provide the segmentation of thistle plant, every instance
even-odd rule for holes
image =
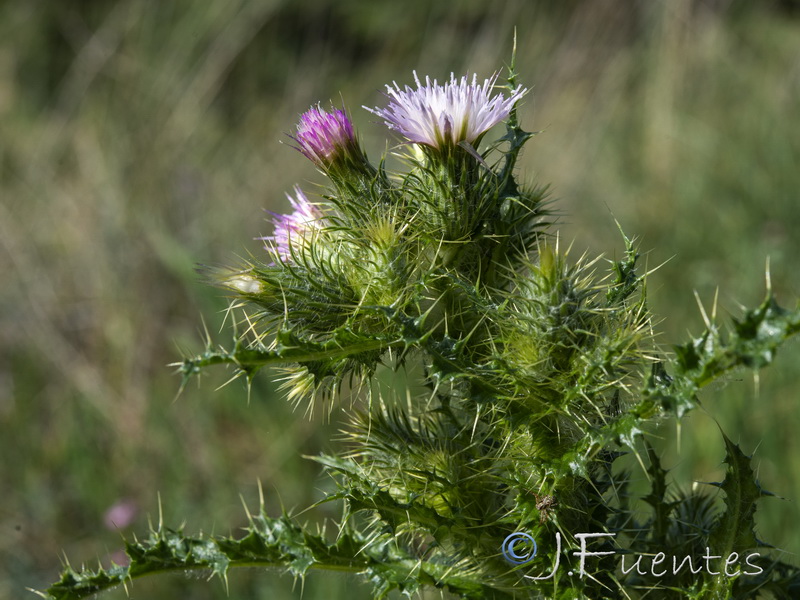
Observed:
[[[727,471],[723,482],[684,490],[671,484],[647,435],[655,423],[680,418],[697,406],[699,389],[736,369],[766,367],[783,341],[800,330],[800,310],[781,309],[769,288],[764,302],[725,328],[711,314],[701,335],[666,352],[654,342],[654,320],[647,307],[646,281],[635,242],[623,234],[624,252],[619,260],[571,258],[554,231],[548,188],[519,181],[515,170],[522,147],[533,138],[518,122],[516,106],[525,96],[512,62],[506,84],[452,76],[446,84],[415,77],[416,87],[387,86],[385,107],[368,108],[402,139],[397,151],[405,166],[396,173],[370,163],[344,110],[313,107],[302,116],[293,138],[297,149],[326,175],[331,184],[314,203],[296,187],[290,215],[275,215],[263,258],[205,274],[233,295],[244,331],[229,350],[212,346],[178,364],[184,383],[211,365],[226,365],[249,382],[266,366],[279,366],[288,398],[301,406],[335,411],[345,422],[345,450],[313,458],[336,479],[337,490],[321,502],[340,502],[345,509],[335,532],[311,529],[287,514],[272,518],[264,500],[241,537],[194,537],[160,526],[146,540],[127,543],[130,565],[78,572],[70,568],[42,596],[59,600],[83,598],[133,578],[164,571],[199,569],[226,578],[234,566],[278,567],[302,577],[313,568],[361,574],[378,599],[397,589],[408,597],[432,587],[461,598],[628,599],[799,597],[800,572],[772,556],[754,534],[754,513],[765,491],[755,479],[748,456],[722,433]],[[424,393],[388,389],[377,382],[382,370],[404,370]],[[636,492],[622,457],[645,470],[649,490]],[[491,129],[502,122],[506,133],[482,146]]]

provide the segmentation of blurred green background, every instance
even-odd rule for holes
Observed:
[[[257,482],[262,480],[270,513],[312,504],[331,484],[304,455],[335,448],[341,413],[307,419],[283,400],[267,372],[257,378],[249,401],[240,381],[219,389],[229,374],[215,371],[175,400],[179,379],[166,365],[201,347],[201,314],[213,333],[219,330],[227,300],[197,280],[195,263],[235,263],[238,255],[262,252],[256,237],[272,232],[263,209],[284,210],[292,185],[322,181],[310,163],[284,143],[299,114],[318,101],[346,103],[373,159],[394,142],[360,105],[381,105],[384,82],[411,83],[411,70],[441,78],[473,71],[485,78],[507,62],[516,25],[521,82],[533,89],[520,111],[525,127],[543,132],[526,147],[522,176],[551,183],[563,216],[557,229],[575,253],[619,255],[623,246],[614,219],[639,240],[650,268],[666,263],[649,278],[650,305],[661,318],[659,340],[665,350],[703,325],[693,292],[709,308],[719,288],[719,315],[726,317],[762,300],[766,259],[781,303],[793,306],[800,294],[800,7],[797,2],[725,0],[405,1],[92,0],[60,2],[10,0],[0,4],[0,560],[0,599],[32,597],[24,588],[42,588],[56,578],[65,554],[73,565],[106,563],[121,549],[121,533],[104,521],[114,517],[125,535],[146,535],[148,517],[157,520],[160,495],[165,523],[194,532],[236,533],[246,522],[242,501],[257,507]],[[786,499],[765,499],[758,517],[760,538],[786,550],[792,563],[800,549],[800,437],[800,350],[795,342],[758,379],[739,373],[704,393],[705,407],[683,422],[679,438],[674,422],[659,429],[666,463],[682,485],[719,479],[723,448],[714,419],[752,454],[763,486]],[[315,573],[303,585],[280,573],[255,570],[230,574],[230,598],[368,598],[369,590],[352,578]],[[227,598],[221,582],[179,575],[133,583],[134,598]],[[334,506],[315,517],[338,517]]]

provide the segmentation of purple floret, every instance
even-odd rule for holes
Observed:
[[[343,110],[335,109],[329,113],[317,106],[302,114],[298,123],[296,135],[291,136],[297,144],[297,149],[320,167],[327,167],[339,156],[357,146],[352,124]]]
[[[477,75],[473,75],[471,84],[466,75],[457,81],[452,73],[449,83],[442,85],[426,76],[424,86],[414,72],[417,89],[406,86],[402,89],[395,81],[393,87],[387,85],[387,95],[390,101],[386,108],[365,108],[383,119],[388,127],[400,133],[410,141],[440,148],[446,144],[456,145],[462,142],[472,143],[493,126],[507,118],[514,105],[528,90],[518,86],[507,99],[500,93],[491,98],[491,92],[499,74],[486,79],[482,85],[477,84]]]
[[[302,248],[305,238],[316,229],[322,227],[323,214],[316,206],[310,203],[303,192],[299,187],[295,187],[295,199],[286,194],[294,210],[291,214],[273,214],[274,232],[272,236],[260,238],[270,243],[268,247],[276,252],[283,262],[291,260],[292,252]]]

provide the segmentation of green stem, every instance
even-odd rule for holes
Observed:
[[[350,356],[378,351],[382,352],[403,344],[383,339],[367,339],[354,343],[343,345],[335,337],[325,342],[317,343],[301,341],[294,345],[280,344],[278,348],[273,350],[265,350],[242,348],[238,343],[232,351],[223,350],[215,351],[209,350],[198,356],[186,359],[181,363],[176,363],[183,378],[182,387],[185,386],[191,376],[199,373],[202,368],[222,364],[232,364],[251,377],[264,366],[291,363],[302,363],[332,361]]]
[[[457,575],[451,567],[413,558],[400,549],[390,540],[369,544],[358,535],[330,546],[318,536],[306,532],[286,519],[267,521],[276,527],[262,532],[254,529],[244,538],[236,540],[187,538],[176,532],[160,532],[144,545],[137,543],[127,546],[131,561],[129,566],[78,572],[67,567],[60,581],[38,595],[48,600],[81,600],[131,581],[153,575],[192,571],[208,571],[226,580],[229,568],[257,567],[290,569],[295,575],[304,576],[309,569],[373,575],[378,572],[384,583],[383,595],[392,589],[404,589],[406,585],[421,583],[449,590],[466,598],[511,598],[510,593],[478,580],[478,576]],[[255,557],[235,558],[246,552],[263,554],[264,558]]]

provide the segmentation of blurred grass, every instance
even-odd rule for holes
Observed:
[[[102,514],[117,501],[131,498],[141,509],[125,533],[143,535],[162,498],[165,523],[197,531],[234,532],[247,521],[239,497],[255,507],[260,478],[272,511],[310,505],[330,483],[302,456],[332,446],[340,417],[305,419],[282,400],[268,374],[258,377],[249,402],[238,382],[216,391],[226,373],[215,373],[174,401],[179,380],[164,366],[201,345],[201,314],[216,332],[227,301],[197,282],[194,263],[235,263],[235,255],[261,251],[254,238],[270,232],[262,209],[282,210],[291,185],[320,180],[310,165],[281,141],[304,109],[318,101],[346,102],[373,158],[386,148],[386,133],[359,105],[381,103],[380,89],[387,81],[409,82],[412,69],[443,78],[451,71],[489,74],[509,59],[513,26],[518,26],[521,80],[534,87],[521,112],[525,126],[542,131],[524,155],[525,175],[552,182],[564,216],[560,235],[579,251],[619,253],[622,246],[614,219],[640,240],[651,268],[668,261],[649,278],[652,308],[664,318],[661,339],[665,349],[702,324],[692,291],[709,307],[718,287],[721,317],[761,300],[768,256],[774,289],[786,305],[800,297],[800,202],[800,25],[796,4],[700,1],[428,2],[208,1],[167,3],[97,0],[67,3],[0,3],[0,399],[0,599],[22,597],[24,587],[44,588],[56,575],[62,550],[75,565],[107,558],[121,547],[119,533],[105,529]],[[703,401],[731,438],[756,456],[763,485],[790,501],[767,499],[759,517],[761,538],[796,555],[800,488],[798,392],[800,353],[795,343],[754,383],[747,373],[707,392]],[[719,477],[723,446],[712,417],[698,412],[683,424],[678,455],[674,425],[662,427],[663,450],[678,482]],[[231,598],[300,598],[300,584],[276,573],[232,573]],[[140,597],[225,598],[223,584],[180,576],[134,584]],[[305,585],[305,598],[369,597],[368,590],[349,579],[312,573]]]

